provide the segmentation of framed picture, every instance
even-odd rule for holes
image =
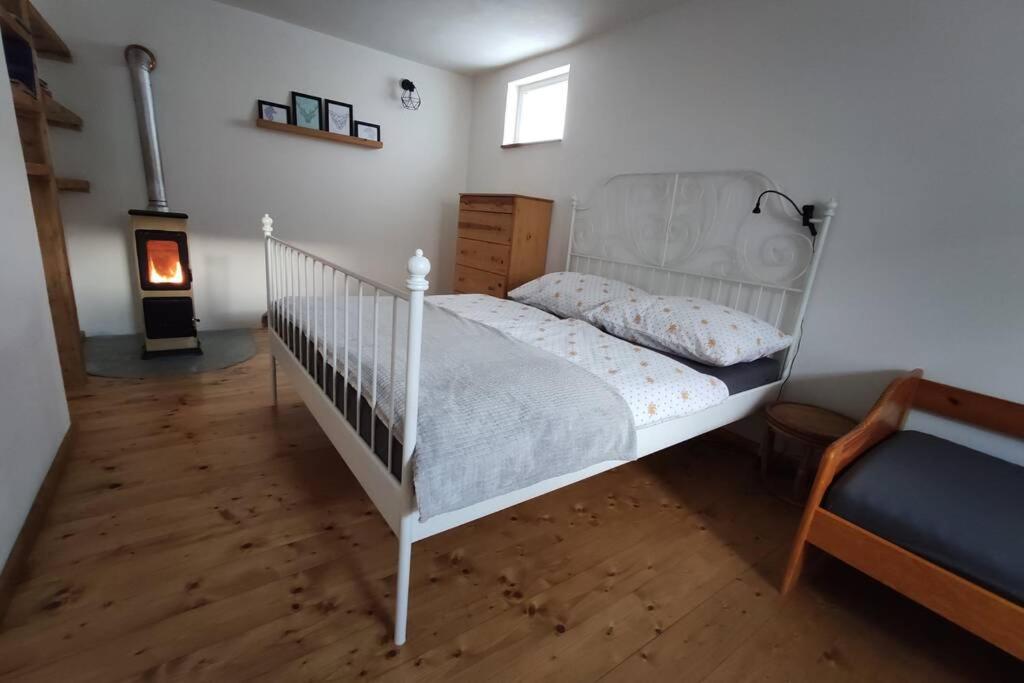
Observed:
[[[323,130],[323,106],[321,98],[293,91],[291,95],[293,114],[293,123],[299,127],[310,128],[319,130]]]
[[[380,125],[359,121],[355,121],[354,124],[355,132],[355,136],[363,139],[381,142],[381,138]]]
[[[351,136],[354,134],[353,127],[353,107],[349,104],[324,98],[325,113],[324,120],[324,130],[334,133]]]
[[[258,100],[258,115],[260,119],[286,124],[291,123],[290,113],[292,112],[288,106],[263,100]]]

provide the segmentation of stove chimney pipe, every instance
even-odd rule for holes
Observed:
[[[126,46],[124,53],[129,69],[131,79],[149,200],[147,209],[151,211],[164,212],[170,211],[167,203],[155,114],[150,74],[156,67],[156,56],[147,48],[136,44]]]

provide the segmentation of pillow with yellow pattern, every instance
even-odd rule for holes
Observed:
[[[626,283],[597,276],[572,272],[557,272],[548,274],[524,284],[508,293],[510,299],[542,309],[564,318],[584,319],[584,315],[592,309],[614,299],[622,298],[627,302],[647,293],[642,290]]]
[[[642,297],[621,298],[607,302],[587,312],[586,320],[616,336],[655,349],[714,366],[724,367],[769,356],[788,347],[793,338],[768,323],[744,312],[697,298],[647,295]]]

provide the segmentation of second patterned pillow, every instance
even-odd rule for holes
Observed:
[[[706,364],[723,367],[759,359],[787,348],[792,342],[792,338],[768,323],[743,312],[698,298],[648,295],[611,300],[588,311],[585,319],[611,334],[657,350],[677,355]]]

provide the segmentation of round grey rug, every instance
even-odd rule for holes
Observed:
[[[247,360],[256,353],[256,345],[251,330],[245,329],[201,331],[199,335],[203,355],[174,355],[157,357],[145,360],[141,358],[143,343],[141,334],[86,337],[84,348],[86,370],[89,375],[114,378],[146,378],[197,373],[225,368]]]

